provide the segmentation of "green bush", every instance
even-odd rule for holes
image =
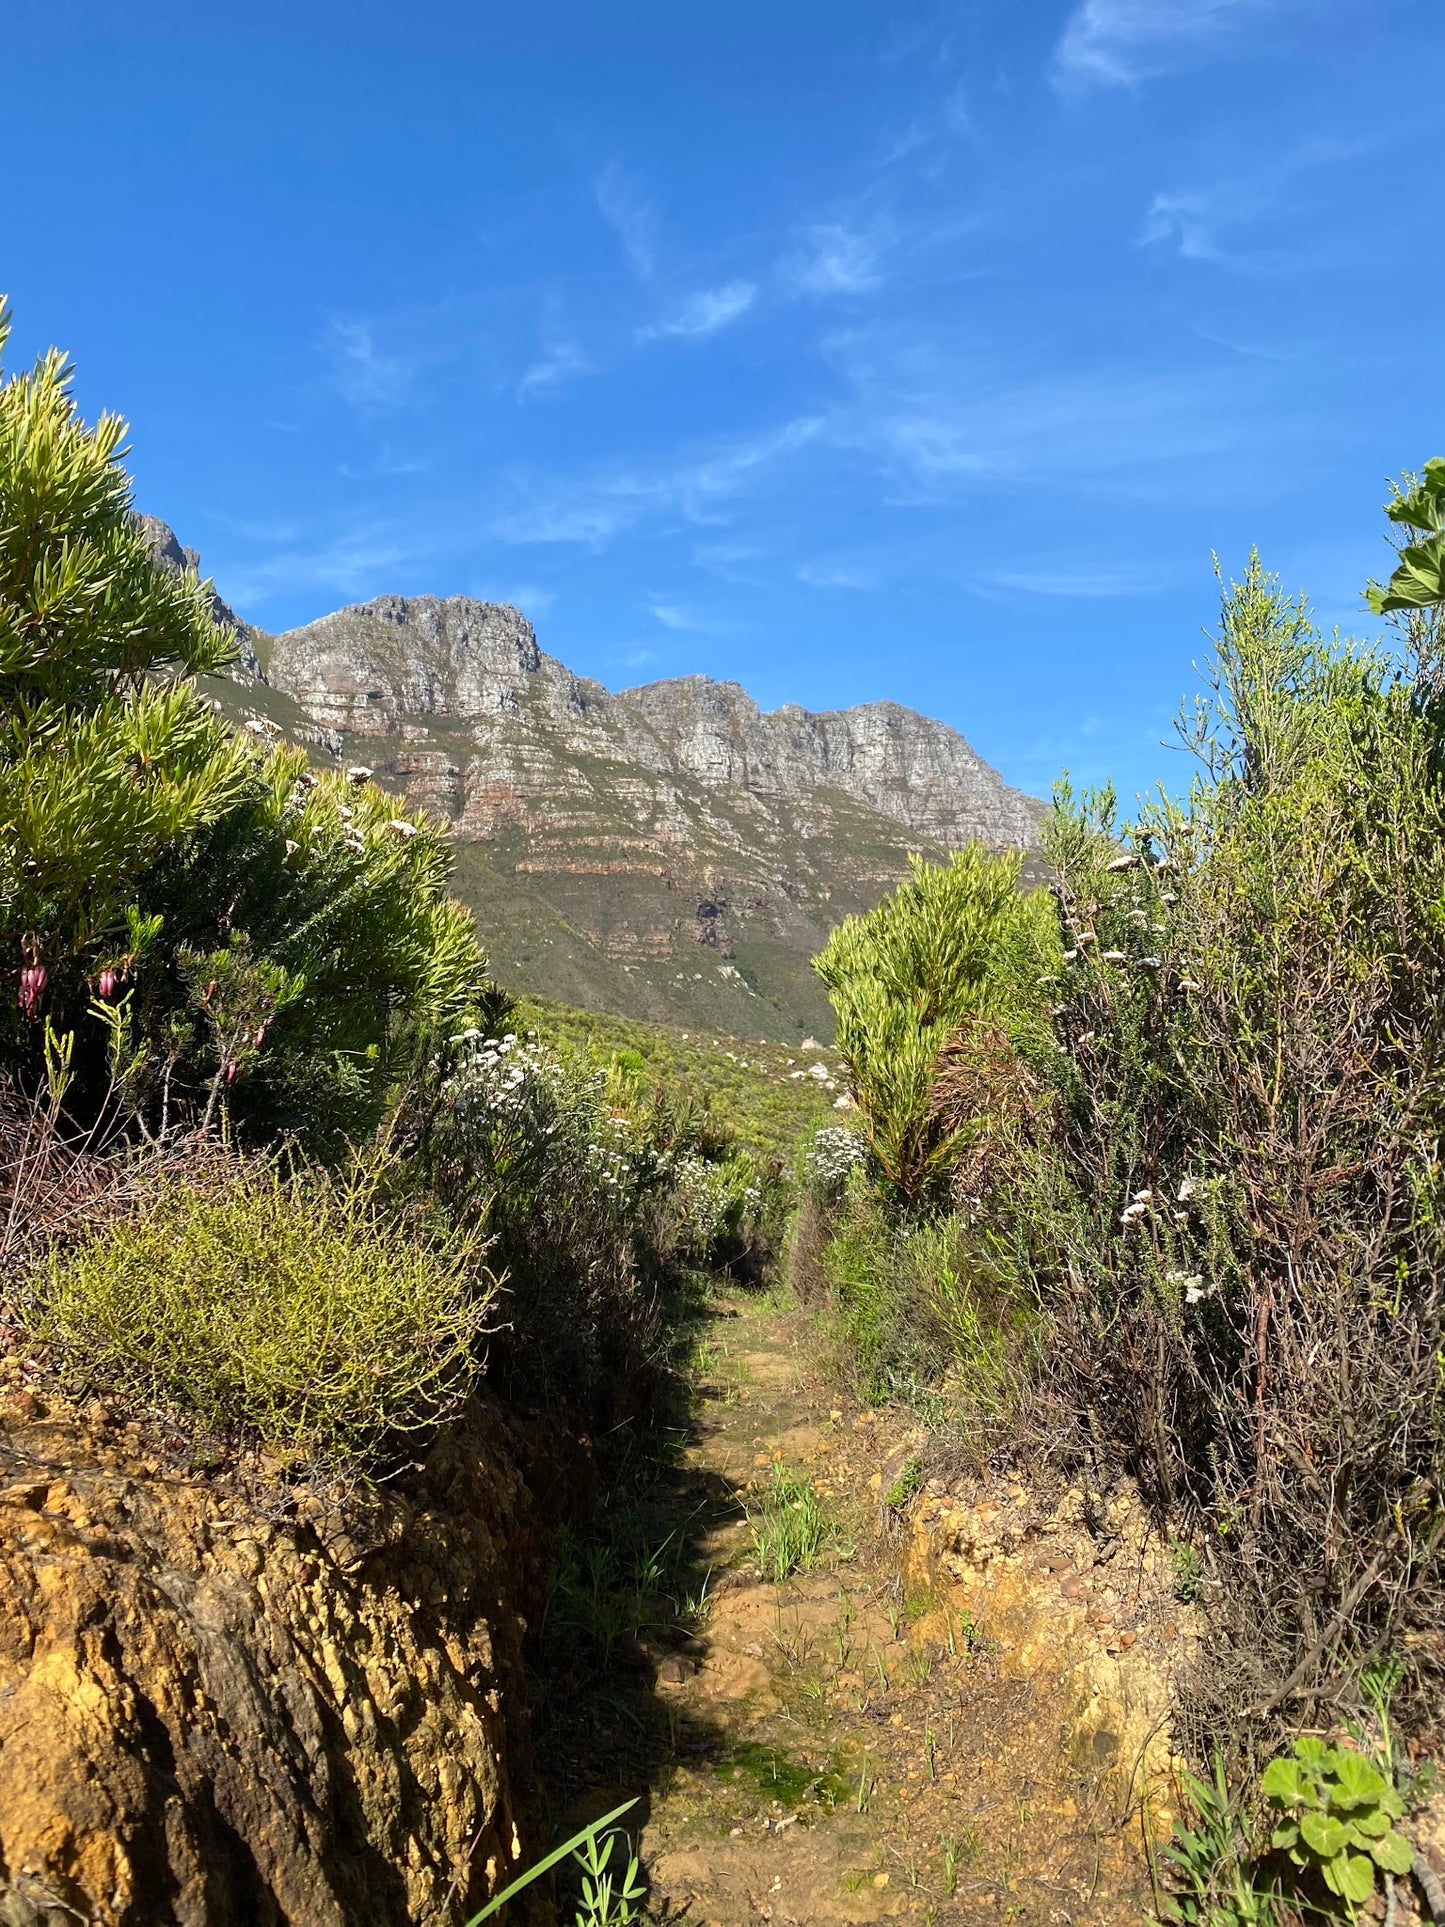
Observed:
[[[137,1118],[153,1137],[225,1109],[255,1132],[295,1131],[331,1143],[374,1126],[400,1070],[429,1031],[496,1007],[469,918],[444,896],[450,854],[442,827],[406,814],[372,785],[309,772],[304,754],[234,738],[190,680],[228,664],[234,641],[213,624],[203,584],[157,572],[133,514],[116,417],[88,427],[77,417],[66,363],[52,351],[29,372],[0,381],[0,973],[14,986],[0,1001],[0,1070],[32,1088],[43,1082],[64,1036],[71,1108],[92,1119],[109,1105]],[[0,346],[9,322],[0,305]]]
[[[909,1400],[947,1426],[960,1444],[971,1443],[984,1452],[1008,1432],[1028,1388],[1030,1362],[1038,1336],[1038,1319],[1000,1252],[991,1248],[982,1225],[958,1213],[927,1220],[900,1217],[863,1182],[855,1179],[841,1208],[831,1216],[831,1235],[819,1256],[840,1341],[842,1369],[856,1395],[869,1404]]]
[[[881,1183],[905,1207],[926,1207],[946,1194],[958,1157],[961,1130],[942,1115],[933,1095],[941,1051],[969,1019],[989,1018],[1011,1033],[1029,1037],[1041,1027],[1040,976],[1050,969],[1057,946],[1047,896],[1020,892],[1021,854],[990,855],[976,845],[956,853],[947,865],[931,865],[914,856],[911,876],[875,909],[839,924],[814,964],[834,1006],[839,1047],[849,1069],[857,1120]]]
[[[223,1166],[196,1179],[164,1181],[145,1205],[77,1245],[53,1251],[38,1275],[24,1315],[33,1336],[60,1351],[68,1365],[128,1404],[180,1409],[208,1431],[252,1433],[269,1444],[323,1456],[364,1452],[444,1418],[464,1394],[475,1368],[475,1347],[496,1287],[479,1263],[477,1246],[463,1241],[420,1242],[385,1214],[364,1184],[284,1176],[271,1166]]]
[[[729,1262],[747,1250],[759,1200],[751,1159],[726,1153],[712,1133],[700,1134],[694,1112],[651,1087],[627,1110],[607,1072],[564,1063],[537,1039],[469,1030],[450,1040],[436,1089],[413,1104],[406,1127],[427,1185],[451,1214],[485,1234],[504,1273],[506,1328],[493,1352],[505,1378],[532,1396],[558,1397],[591,1408],[595,1420],[630,1409],[663,1348],[664,1290],[678,1274],[703,1262]]]

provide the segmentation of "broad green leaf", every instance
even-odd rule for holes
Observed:
[[[1300,1835],[1299,1824],[1294,1818],[1287,1818],[1276,1827],[1271,1836],[1271,1846],[1281,1849],[1291,1848],[1298,1842]]]
[[[1369,1899],[1375,1890],[1375,1865],[1368,1856],[1352,1852],[1347,1850],[1324,1863],[1322,1870],[1326,1883],[1333,1892],[1351,1902],[1358,1903]]]
[[[1343,1852],[1348,1845],[1348,1835],[1344,1824],[1338,1819],[1324,1812],[1310,1811],[1301,1816],[1300,1830],[1305,1843],[1323,1859],[1329,1860]]]
[[[1386,509],[1387,517],[1397,523],[1430,532],[1439,531],[1445,524],[1445,460],[1433,458],[1425,464],[1420,485],[1408,494],[1389,504]]]
[[[1325,1771],[1330,1764],[1331,1749],[1317,1737],[1305,1736],[1296,1740],[1293,1750],[1295,1758],[1306,1770],[1316,1775]]]
[[[1386,1871],[1400,1876],[1409,1873],[1413,1860],[1413,1849],[1404,1836],[1392,1830],[1377,1841],[1372,1842],[1369,1850],[1376,1864]]]
[[[1445,601],[1445,536],[1433,535],[1427,542],[1407,547],[1401,552],[1400,563],[1385,586],[1371,583],[1366,590],[1366,601],[1375,613],[1428,606]]]
[[[1390,1818],[1379,1805],[1351,1815],[1348,1824],[1352,1836],[1358,1836],[1361,1844],[1366,1840],[1380,1838],[1390,1830]]]
[[[1298,1762],[1285,1756],[1274,1760],[1267,1766],[1261,1780],[1261,1788],[1267,1797],[1285,1804],[1299,1804],[1306,1796],[1306,1788]]]
[[[1377,1805],[1388,1784],[1383,1776],[1360,1755],[1343,1749],[1337,1749],[1333,1765],[1333,1773],[1336,1784],[1331,1804],[1343,1808]]]

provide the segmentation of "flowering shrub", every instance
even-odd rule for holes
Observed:
[[[864,1162],[867,1148],[857,1134],[843,1126],[825,1126],[816,1133],[804,1152],[804,1180],[817,1192],[830,1198],[840,1197],[852,1172]]]
[[[763,1192],[751,1157],[738,1153],[718,1163],[690,1154],[678,1159],[673,1172],[674,1201],[677,1214],[679,1245],[695,1260],[703,1263],[728,1244],[744,1241],[752,1225],[756,1223],[763,1206]]]
[[[762,1203],[754,1166],[747,1156],[706,1155],[693,1117],[655,1093],[622,1095],[604,1071],[567,1066],[535,1038],[471,1027],[452,1037],[441,1058],[434,1102],[413,1128],[431,1186],[449,1211],[491,1238],[494,1265],[505,1277],[504,1315],[512,1329],[494,1350],[500,1369],[527,1382],[563,1380],[568,1396],[619,1395],[656,1338],[659,1289],[671,1268],[704,1262],[732,1244],[745,1242]]]

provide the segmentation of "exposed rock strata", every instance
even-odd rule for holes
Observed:
[[[635,783],[634,815],[642,805],[682,826],[679,778],[755,800],[763,817],[771,800],[800,801],[819,792],[838,791],[934,843],[956,845],[977,837],[998,847],[1034,840],[1038,804],[1008,786],[953,729],[890,702],[815,715],[793,704],[765,714],[738,684],[693,675],[612,694],[541,651],[527,618],[511,607],[455,598],[384,596],[276,638],[270,653],[269,678],[322,722],[361,734],[402,737],[408,724],[463,724],[476,742],[467,787],[490,789],[495,805],[471,819],[479,833],[510,794],[520,810],[540,767],[550,780],[557,751],[629,764],[661,781]]]
[[[161,1465],[138,1428],[39,1402],[12,1377],[0,1405],[0,1918],[10,1927],[79,1918],[106,1927],[415,1927],[464,1919],[535,1844],[525,1809],[527,1747],[518,1614],[535,1561],[529,1502],[502,1427],[480,1403],[435,1448],[420,1474],[371,1502],[329,1503],[274,1483],[251,1492]]]
[[[462,850],[457,887],[477,912],[503,981],[630,1014],[720,1026],[740,1034],[793,1036],[828,1025],[827,1005],[806,964],[839,916],[871,904],[904,873],[910,847],[934,856],[976,838],[994,847],[1033,843],[1041,806],[1004,783],[955,730],[889,702],[815,715],[793,704],[765,714],[739,685],[693,676],[612,693],[543,652],[520,611],[467,598],[379,596],[261,645],[269,684],[392,786],[450,821]],[[718,954],[697,966],[695,943]]]

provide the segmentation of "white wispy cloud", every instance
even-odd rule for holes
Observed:
[[[656,225],[652,207],[635,179],[614,163],[608,166],[595,184],[596,200],[601,213],[617,235],[635,272],[644,281],[652,276],[656,262]]]
[[[323,591],[346,602],[367,598],[389,588],[395,569],[412,558],[414,552],[379,525],[362,527],[309,547],[288,547],[225,571],[225,594],[242,612],[263,605],[282,593],[310,590]]]
[[[798,580],[812,587],[861,591],[874,589],[878,585],[876,576],[850,565],[822,563],[804,563],[797,568]]]
[[[681,632],[697,632],[705,630],[710,626],[705,620],[687,609],[678,605],[654,600],[647,605],[650,613],[657,622],[666,629]]]
[[[1177,371],[1105,365],[1013,378],[992,357],[949,354],[903,331],[876,329],[831,339],[828,355],[854,392],[827,422],[828,439],[856,450],[883,470],[897,500],[939,500],[976,483],[1050,480],[1052,486],[1139,494],[1157,488],[1159,468],[1221,456],[1288,431],[1286,424],[1248,405],[1257,382],[1243,362]]]
[[[638,339],[647,340],[670,337],[681,338],[702,338],[718,332],[743,316],[754,304],[758,291],[756,283],[738,278],[715,288],[700,291],[687,298],[667,314],[637,331]]]
[[[1216,238],[1217,215],[1209,196],[1199,192],[1157,194],[1151,203],[1140,236],[1141,246],[1174,241],[1181,259],[1216,262],[1227,258]]]
[[[592,363],[576,341],[562,338],[550,345],[543,355],[526,369],[518,382],[517,395],[519,400],[527,400],[553,391],[570,381],[594,372]]]
[[[576,543],[598,549],[636,518],[623,499],[610,499],[604,491],[581,489],[573,490],[561,489],[494,518],[489,531],[500,541],[515,545]]]
[[[1054,53],[1055,82],[1068,90],[1104,85],[1129,85],[1187,64],[1226,42],[1255,16],[1280,4],[1280,0],[1081,0],[1068,19]]]
[[[742,491],[755,474],[794,453],[821,434],[824,424],[820,417],[798,418],[748,439],[723,444],[695,458],[658,471],[625,471],[519,490],[528,498],[492,520],[490,531],[508,544],[577,543],[597,548],[650,516],[680,513],[692,522],[705,523],[718,519],[719,509]]]
[[[873,290],[881,284],[879,237],[874,233],[866,233],[836,222],[813,225],[806,233],[798,253],[789,264],[789,275],[795,286],[806,292],[821,294],[854,294]]]
[[[351,406],[367,412],[397,404],[408,394],[415,371],[415,363],[408,357],[383,351],[377,344],[372,324],[357,317],[337,316],[332,318],[321,344],[334,384]]]
[[[517,609],[530,619],[543,618],[555,604],[557,595],[552,591],[526,582],[508,585],[483,584],[471,591],[478,600],[507,605]]]
[[[1281,247],[1271,236],[1288,222],[1298,231],[1302,213],[1313,208],[1322,188],[1309,177],[1340,163],[1355,161],[1365,149],[1365,142],[1352,138],[1315,136],[1283,149],[1271,146],[1256,165],[1213,182],[1156,193],[1150,203],[1139,237],[1140,245],[1173,245],[1182,259],[1268,271],[1296,264],[1298,252]]]
[[[1147,595],[1159,592],[1164,585],[1160,571],[1124,564],[1112,567],[1094,565],[1070,567],[987,570],[975,578],[975,586],[984,591],[996,591],[1070,599],[1107,599]]]

